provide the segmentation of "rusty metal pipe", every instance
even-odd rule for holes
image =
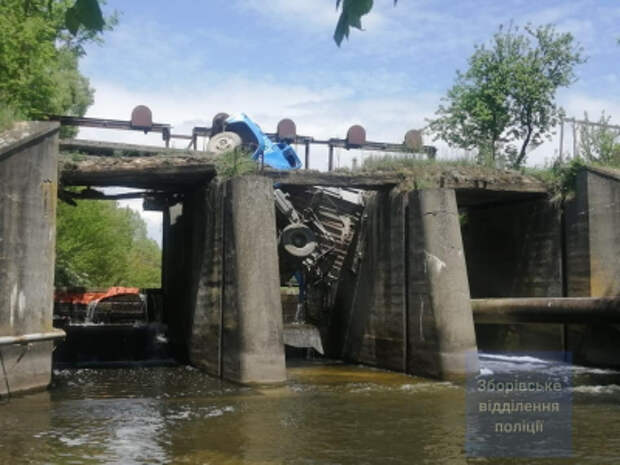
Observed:
[[[0,336],[0,346],[10,345],[17,344],[22,344],[34,342],[39,342],[48,341],[67,337],[65,331],[57,329],[52,331],[40,333],[35,333],[27,334],[19,336]]]
[[[496,324],[525,323],[578,323],[583,324],[606,323],[620,323],[620,297],[590,298],[509,298],[475,299],[471,300],[475,323]]]

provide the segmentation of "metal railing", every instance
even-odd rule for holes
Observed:
[[[304,169],[310,169],[310,149],[312,144],[328,146],[328,170],[332,171],[334,167],[334,148],[368,150],[384,152],[397,152],[415,154],[423,154],[429,158],[435,158],[436,150],[435,146],[423,145],[421,130],[409,130],[404,136],[403,143],[366,141],[366,130],[360,125],[350,126],[345,138],[316,139],[312,136],[298,135],[295,123],[289,119],[283,119],[278,124],[276,132],[266,132],[267,136],[275,140],[304,146]],[[197,150],[198,142],[198,137],[210,137],[224,130],[224,121],[229,115],[225,113],[219,113],[213,118],[212,127],[194,127],[191,134],[172,134],[171,124],[156,123],[152,122],[152,113],[148,107],[142,105],[135,108],[132,112],[131,119],[126,121],[122,120],[51,115],[50,120],[60,121],[61,125],[124,130],[132,130],[161,133],[166,147],[170,147],[170,139],[176,139],[189,140],[188,149]]]

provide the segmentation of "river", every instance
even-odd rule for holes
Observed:
[[[0,407],[0,464],[261,464],[479,464],[620,464],[620,372],[569,366],[572,382],[572,456],[565,458],[467,458],[465,442],[465,388],[446,382],[438,382],[360,366],[314,361],[294,364],[288,368],[289,381],[280,387],[243,387],[217,380],[189,367],[124,368],[110,369],[68,369],[55,371],[53,384],[49,391],[14,398]],[[481,356],[483,373],[516,370],[554,371],[556,363],[488,355]]]

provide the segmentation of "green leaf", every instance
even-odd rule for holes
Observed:
[[[67,28],[72,35],[76,35],[80,26],[80,21],[76,9],[73,7],[66,11],[65,16],[65,24]]]
[[[74,6],[68,9],[65,16],[67,29],[74,35],[76,34],[80,26],[82,26],[88,30],[100,32],[103,30],[105,23],[99,4],[98,0],[77,0]]]
[[[353,27],[362,30],[361,17],[369,13],[373,6],[373,0],[337,0],[336,5],[337,10],[342,3],[342,9],[334,34],[334,39],[338,46],[340,46],[344,38],[349,36],[350,27]]]

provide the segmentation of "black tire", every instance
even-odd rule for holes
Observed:
[[[297,224],[293,224],[284,228],[280,237],[280,244],[285,251],[292,256],[298,258],[305,258],[314,252],[317,246],[316,238],[312,230],[308,226]]]
[[[230,152],[242,146],[242,142],[241,137],[237,134],[233,132],[228,131],[224,131],[213,136],[209,140],[207,147],[207,152],[219,155],[225,153]]]

